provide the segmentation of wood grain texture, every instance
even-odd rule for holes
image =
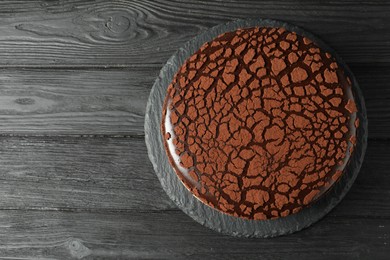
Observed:
[[[0,209],[67,210],[85,210],[90,211],[105,210],[120,211],[132,209],[157,209],[162,210],[175,208],[162,189],[150,163],[147,158],[145,145],[143,139],[121,138],[85,138],[41,137],[19,138],[0,137]]]
[[[158,72],[154,70],[145,69],[119,70],[75,70],[25,69],[21,70],[3,69],[0,73],[0,124],[0,134],[31,134],[35,135],[50,134],[92,134],[115,135],[143,135],[143,128],[146,103],[152,85]]]
[[[390,62],[390,3],[383,1],[358,1],[346,0],[333,2],[329,1],[220,1],[170,1],[166,0],[94,1],[29,1],[25,0],[12,5],[10,1],[0,1],[0,66],[68,65],[79,66],[114,66],[161,65],[182,45],[191,38],[212,26],[239,18],[269,18],[283,20],[305,28],[326,41],[349,63],[362,62]]]
[[[295,234],[275,239],[251,239],[228,237],[207,229],[195,222],[183,213],[178,211],[170,212],[152,212],[134,211],[120,214],[110,213],[93,214],[85,212],[67,212],[11,211],[0,211],[0,255],[14,259],[24,259],[33,256],[39,259],[271,259],[370,259],[383,260],[387,259],[390,252],[389,247],[390,219],[352,218],[326,217],[316,225]]]
[[[171,210],[176,208],[163,191],[148,159],[146,149],[143,138],[109,138],[57,137],[1,137],[0,142],[0,166],[0,209],[80,211],[103,211],[154,210]],[[390,217],[390,193],[388,187],[390,177],[387,173],[388,169],[387,159],[390,155],[390,142],[370,141],[366,158],[361,171],[353,187],[341,204],[331,213],[335,216],[356,217]]]
[[[159,68],[140,68],[136,69],[105,70],[87,69],[0,69],[0,129],[1,135],[82,135],[141,136],[145,133],[143,128],[146,103],[152,86],[159,72]],[[390,90],[389,86],[390,78],[390,66],[384,65],[355,64],[352,68],[363,91],[368,112],[369,126],[369,138],[388,138],[390,130]]]

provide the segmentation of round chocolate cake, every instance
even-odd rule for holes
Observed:
[[[351,88],[351,82],[331,54],[324,52],[309,39],[281,28],[253,27],[226,33],[205,44],[183,64],[169,85],[164,105],[161,126],[166,151],[171,164],[180,180],[197,198],[211,207],[230,215],[248,219],[261,220],[282,217],[295,213],[308,206],[322,196],[340,177],[353,151],[356,140],[356,129],[359,123],[356,114],[357,110]]]

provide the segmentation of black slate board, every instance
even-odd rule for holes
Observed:
[[[309,226],[323,217],[341,201],[352,185],[358,174],[363,160],[367,144],[367,120],[365,104],[358,84],[354,76],[348,67],[334,51],[322,41],[310,33],[300,28],[281,21],[257,19],[239,20],[216,26],[189,41],[170,58],[162,69],[151,91],[146,110],[145,125],[145,136],[148,154],[163,188],[176,205],[192,218],[205,226],[222,233],[235,236],[254,237],[273,237],[293,233]],[[358,110],[357,116],[360,120],[360,124],[357,130],[357,143],[354,151],[339,181],[335,183],[329,191],[309,207],[286,217],[270,220],[248,220],[227,215],[202,203],[188,191],[179,179],[170,164],[164,149],[160,126],[162,115],[162,108],[168,86],[172,80],[174,75],[187,58],[197,51],[203,43],[210,41],[220,34],[240,28],[246,28],[255,26],[284,27],[289,31],[293,31],[310,39],[314,42],[324,51],[331,53],[352,81],[352,89]]]

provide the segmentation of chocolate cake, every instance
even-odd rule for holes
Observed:
[[[262,220],[283,217],[298,212],[320,198],[340,177],[354,149],[359,121],[356,115],[357,110],[349,79],[331,54],[324,52],[311,40],[283,28],[253,27],[225,33],[206,43],[183,64],[174,77],[168,88],[163,109],[161,129],[168,158],[177,175],[185,186],[200,200],[211,207],[230,215],[247,219]]]

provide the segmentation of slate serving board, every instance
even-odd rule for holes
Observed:
[[[180,209],[195,220],[207,227],[219,232],[235,236],[252,237],[273,237],[293,233],[309,226],[323,217],[341,201],[352,185],[358,175],[364,156],[367,144],[367,118],[364,100],[356,79],[348,67],[336,53],[327,45],[315,36],[301,28],[284,22],[266,19],[252,19],[248,20],[237,20],[211,28],[188,42],[170,58],[162,69],[152,88],[147,105],[145,121],[145,139],[149,157],[151,162],[164,190]],[[297,213],[284,217],[271,220],[249,220],[230,216],[208,206],[197,199],[180,181],[170,164],[164,148],[162,135],[160,131],[160,126],[162,118],[162,109],[167,89],[175,74],[182,64],[206,42],[210,41],[222,33],[242,28],[255,27],[283,27],[289,31],[293,31],[310,39],[314,42],[324,51],[331,53],[338,63],[344,70],[346,75],[350,77],[352,84],[352,89],[358,111],[357,116],[360,120],[360,124],[357,130],[357,141],[355,149],[340,179],[318,200],[309,207],[303,209]]]

